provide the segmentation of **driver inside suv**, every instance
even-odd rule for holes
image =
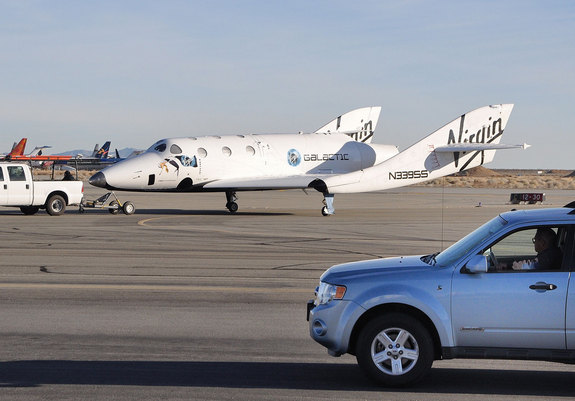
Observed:
[[[538,228],[535,235],[532,239],[537,256],[532,260],[515,261],[511,267],[515,270],[531,269],[544,270],[554,270],[560,268],[563,256],[561,251],[557,245],[557,235],[550,227]]]
[[[562,265],[563,255],[561,250],[558,246],[558,235],[554,229],[550,227],[539,227],[530,229],[518,231],[511,234],[492,246],[489,250],[491,265],[491,269],[495,271],[508,271],[512,269],[516,271],[523,270],[560,270]]]

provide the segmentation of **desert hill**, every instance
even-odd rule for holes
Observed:
[[[575,189],[575,172],[571,170],[520,170],[502,169],[492,170],[481,166],[479,166],[460,173],[434,180],[418,184],[420,186],[434,186],[480,188],[534,189],[557,189],[570,190]]]

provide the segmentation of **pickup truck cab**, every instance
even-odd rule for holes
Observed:
[[[497,216],[440,253],[435,254],[380,259],[349,263],[333,266],[322,275],[314,299],[308,303],[309,332],[312,338],[327,348],[330,355],[337,356],[347,353],[355,355],[359,365],[368,376],[384,385],[395,386],[408,385],[421,379],[430,371],[433,360],[457,358],[520,359],[575,363],[575,280],[571,280],[575,267],[575,201],[563,208],[511,211]]]
[[[0,163],[0,206],[4,206],[19,207],[24,214],[28,215],[32,215],[36,213],[41,209],[45,209],[51,215],[60,215],[64,213],[67,205],[77,205],[81,204],[83,197],[83,181],[42,181],[34,180],[31,169],[27,164],[21,163],[10,163]]]

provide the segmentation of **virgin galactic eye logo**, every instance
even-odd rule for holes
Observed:
[[[300,153],[296,150],[294,149],[290,149],[287,154],[288,164],[294,167],[298,166],[299,165],[301,161],[301,157]]]

